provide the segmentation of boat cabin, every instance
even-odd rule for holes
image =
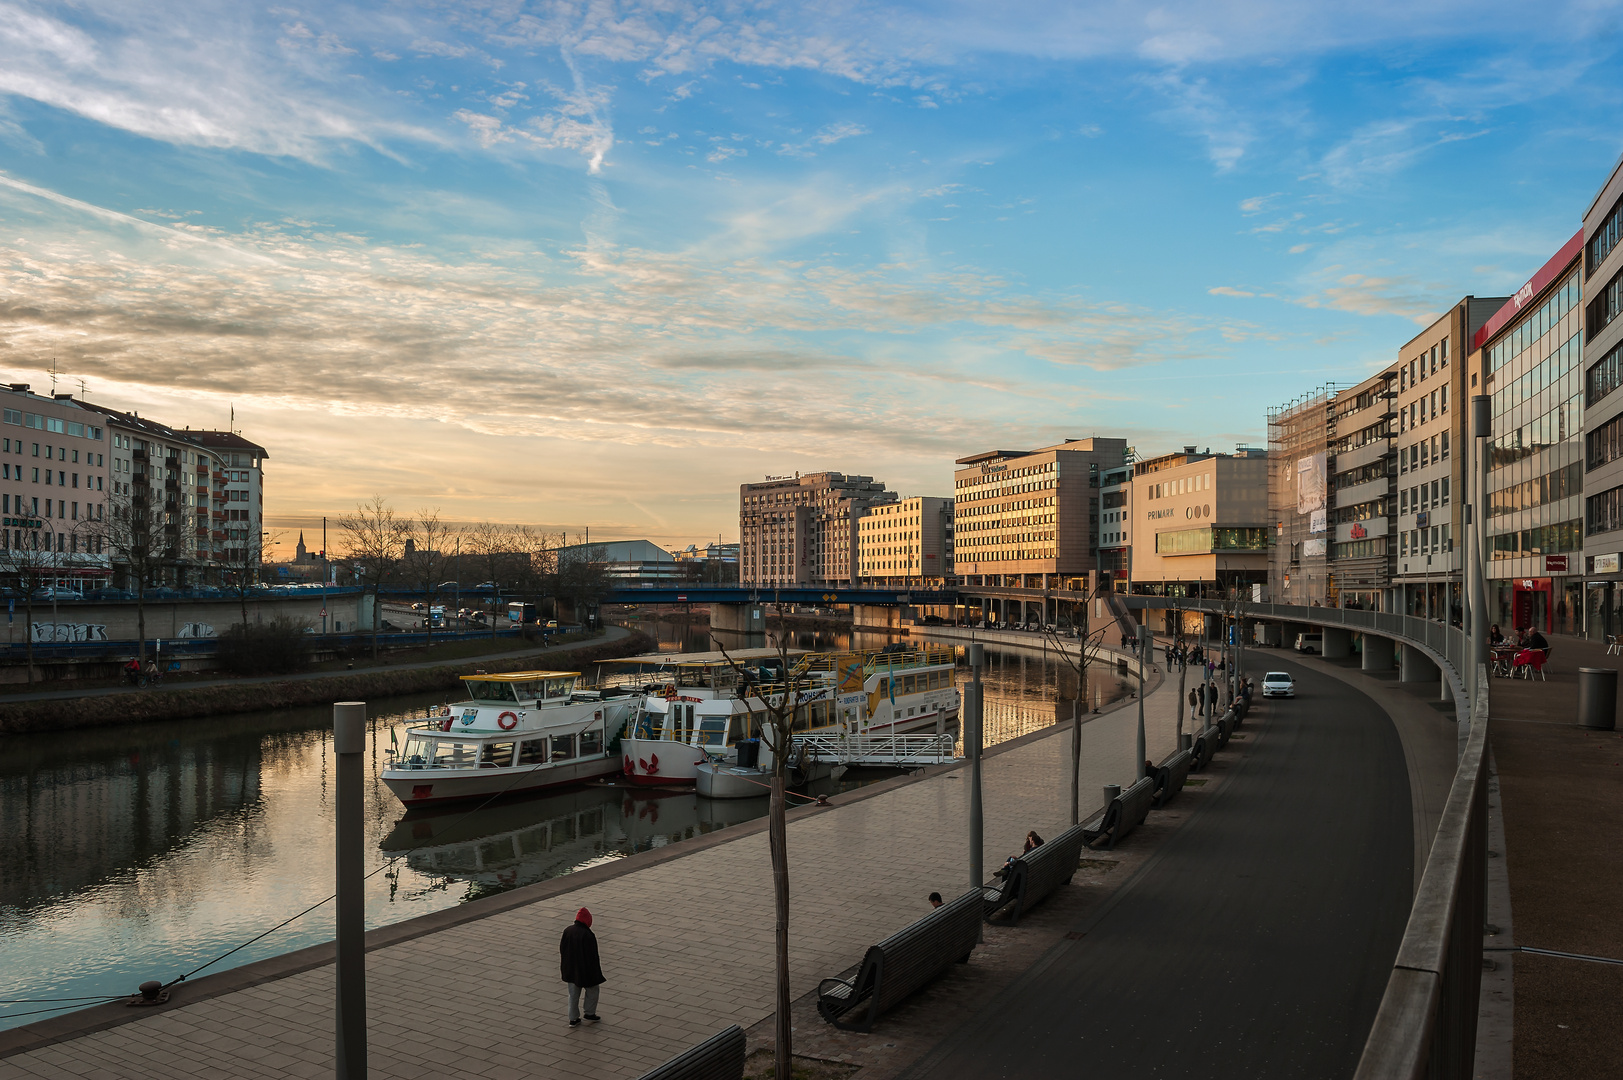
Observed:
[[[485,704],[504,704],[543,705],[550,702],[568,702],[574,695],[579,673],[551,671],[530,671],[498,674],[482,674],[460,677],[470,701]]]

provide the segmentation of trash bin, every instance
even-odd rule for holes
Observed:
[[[1107,805],[1112,802],[1121,795],[1122,791],[1121,785],[1104,785],[1103,790],[1104,798]]]
[[[737,766],[745,768],[754,768],[759,765],[760,739],[747,739],[737,742]]]
[[[1579,669],[1578,722],[1582,727],[1598,730],[1611,730],[1615,729],[1618,682],[1618,669],[1584,667]]]

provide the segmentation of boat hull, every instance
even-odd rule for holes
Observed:
[[[492,796],[529,792],[575,784],[618,773],[621,765],[617,758],[606,756],[581,759],[537,768],[444,770],[436,769],[385,769],[381,779],[405,806],[410,807]]]
[[[709,759],[704,749],[672,740],[646,739],[627,737],[621,741],[621,765],[627,779],[636,785],[653,786],[689,785],[696,783],[698,764]]]
[[[713,799],[733,799],[760,798],[770,795],[771,774],[762,768],[750,768],[706,762],[699,765],[696,772],[696,787],[698,796]]]

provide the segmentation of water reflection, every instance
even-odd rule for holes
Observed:
[[[7,737],[0,765],[0,971],[7,972],[10,999],[128,993],[145,978],[173,979],[331,894],[333,816],[328,708],[311,708],[82,732]],[[611,784],[506,801],[473,811],[466,807],[408,814],[375,776],[407,721],[444,694],[372,702],[367,801],[367,925],[383,925],[763,816],[765,799],[711,802],[688,792],[634,793]],[[1051,656],[988,648],[988,742],[1001,741],[1069,717],[1076,676]],[[232,965],[330,940],[333,914],[328,905],[230,958]],[[710,649],[707,629],[650,623],[648,628],[669,651]],[[802,648],[843,649],[853,645],[851,634],[807,631],[796,635]],[[0,1028],[41,1019],[27,1003],[0,1005]],[[1112,676],[1089,687],[1090,704],[1119,696],[1123,685]],[[881,635],[859,635],[854,644],[871,649],[887,643]],[[847,788],[886,776],[849,774],[840,785]]]

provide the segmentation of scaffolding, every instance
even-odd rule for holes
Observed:
[[[1276,515],[1276,534],[1270,557],[1270,601],[1305,605],[1334,603],[1334,585],[1330,576],[1331,548],[1328,521],[1333,500],[1329,478],[1334,474],[1327,459],[1336,440],[1336,401],[1346,384],[1327,383],[1268,412],[1269,505]],[[1324,511],[1327,524],[1322,533],[1311,533],[1311,514],[1297,513],[1298,460],[1318,454],[1326,454]],[[1325,551],[1308,554],[1314,540],[1321,540]]]

